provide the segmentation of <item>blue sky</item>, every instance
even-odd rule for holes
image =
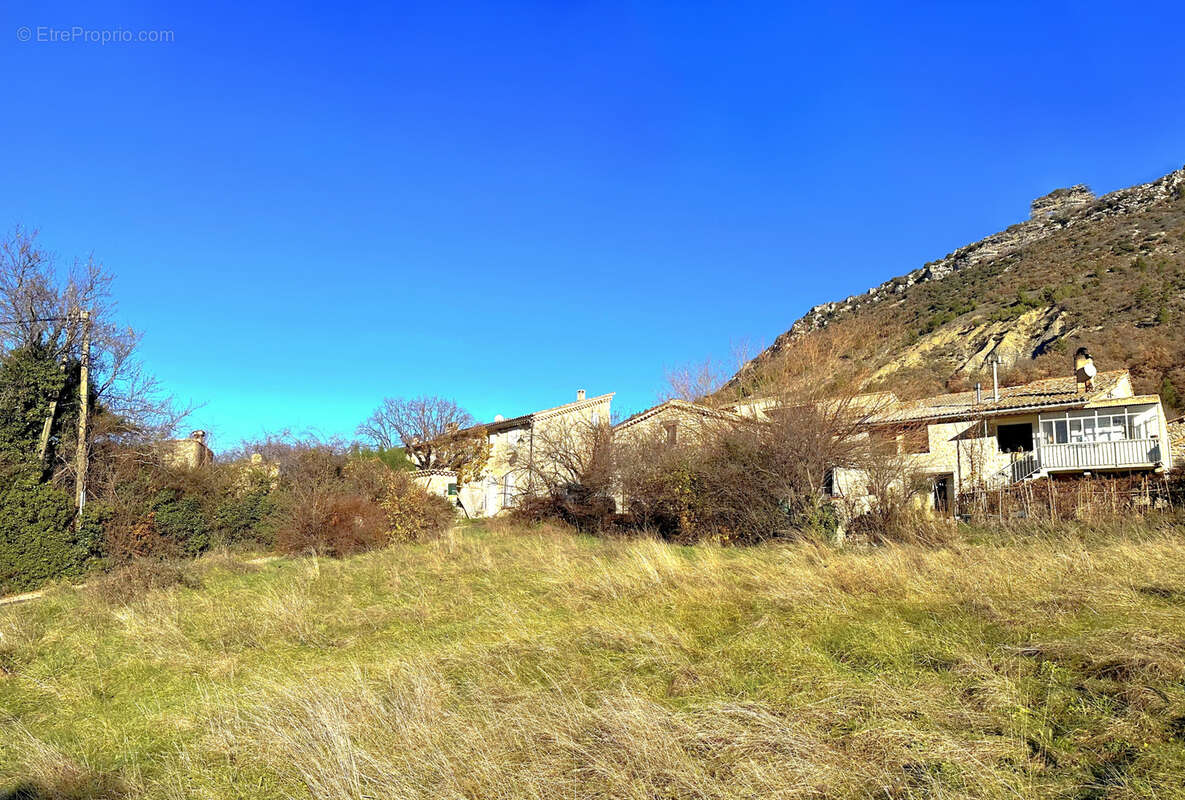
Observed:
[[[708,358],[727,364],[736,345],[766,345],[813,304],[855,293],[1025,217],[1029,200],[1056,187],[1085,181],[1100,193],[1155,178],[1185,163],[1185,11],[1179,3],[1141,3],[1138,14],[1112,3],[845,5],[640,3],[362,4],[197,3],[170,9],[151,4],[16,2],[0,10],[0,72],[4,77],[0,227],[38,227],[43,245],[66,259],[92,252],[116,273],[121,315],[145,334],[142,358],[176,396],[204,404],[191,423],[212,430],[217,448],[282,427],[346,435],[385,396],[439,394],[455,398],[482,419],[565,402],[579,389],[618,392],[615,408],[629,413],[653,402],[667,368]],[[44,41],[76,26],[89,32],[169,30],[172,43]]]

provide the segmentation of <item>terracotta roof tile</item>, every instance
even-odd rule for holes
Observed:
[[[737,420],[741,418],[733,411],[717,409],[678,399],[673,399],[636,413],[614,426],[614,430],[621,430],[650,418],[667,409],[675,409],[704,416],[720,419]]]
[[[1124,369],[1099,373],[1094,380],[1093,390],[1087,393],[1079,393],[1076,378],[1071,376],[1044,379],[1017,386],[999,388],[999,400],[993,399],[990,389],[982,393],[981,402],[976,403],[976,393],[972,391],[944,394],[905,402],[872,417],[869,422],[884,424],[983,415],[1032,408],[1084,405],[1113,393],[1127,373]]]

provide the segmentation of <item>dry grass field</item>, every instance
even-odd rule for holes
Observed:
[[[960,543],[940,549],[901,547],[838,550],[804,543],[743,548],[681,547],[650,540],[605,541],[550,528],[466,527],[432,544],[401,545],[340,561],[289,558],[251,566],[243,556],[216,555],[195,563],[186,581],[130,598],[112,589],[56,587],[42,600],[0,609],[0,798],[768,798],[773,797],[1180,798],[1185,790],[1185,534],[1167,525],[1107,532],[1066,531],[1005,537],[965,531]]]

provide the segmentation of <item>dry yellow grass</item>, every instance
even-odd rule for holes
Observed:
[[[7,734],[0,746],[0,769],[30,797],[347,798],[1185,797],[1185,537],[1171,527],[1090,538],[1069,534],[961,543],[939,550],[906,547],[844,552],[809,544],[749,548],[678,547],[651,540],[601,541],[559,530],[474,527],[429,544],[403,545],[342,561],[282,560],[246,572],[224,557],[197,564],[202,585],[155,590],[125,606],[86,591],[58,588],[36,603],[0,610],[0,702]]]

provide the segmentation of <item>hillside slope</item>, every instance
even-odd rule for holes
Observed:
[[[1174,406],[1185,396],[1185,183],[1184,168],[1150,183],[1121,190],[1096,198],[1084,185],[1057,190],[1033,202],[1029,219],[853,297],[816,306],[738,373],[731,386],[756,385],[793,343],[835,326],[858,326],[876,335],[855,338],[860,344],[836,355],[862,359],[872,367],[870,383],[913,393],[970,384],[998,357],[1010,381],[1064,373],[1071,352],[1080,344],[1089,347],[1103,368],[1130,367],[1138,391],[1163,391]]]

